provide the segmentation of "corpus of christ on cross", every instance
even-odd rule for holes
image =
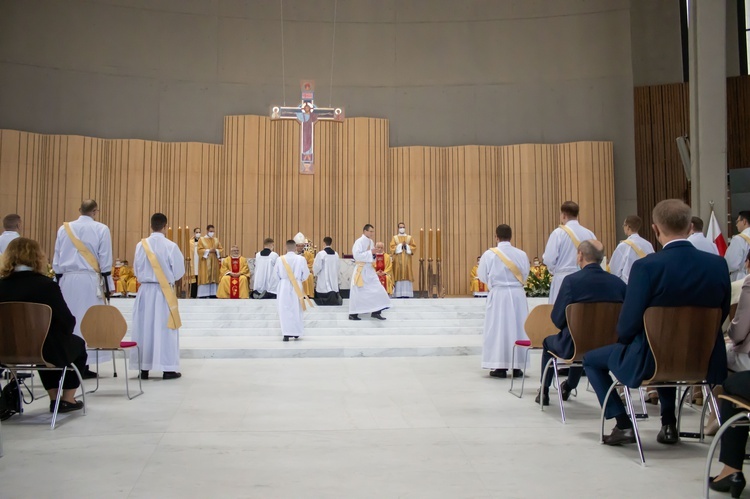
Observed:
[[[314,81],[305,80],[301,81],[301,104],[293,107],[274,106],[271,111],[271,119],[294,119],[301,123],[300,138],[300,174],[314,174],[314,125],[316,121],[321,120],[339,122],[344,122],[344,112],[342,108],[322,108],[314,105]]]

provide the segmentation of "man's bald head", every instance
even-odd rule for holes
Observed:
[[[93,217],[98,211],[98,205],[96,201],[92,199],[88,199],[83,201],[80,207],[79,212],[83,215]]]
[[[383,242],[376,242],[375,247],[376,253],[380,254],[384,253],[385,248]]]
[[[578,253],[582,262],[578,264],[582,267],[586,265],[594,263],[598,265],[602,263],[605,253],[603,244],[600,241],[593,239],[582,241],[578,248]]]

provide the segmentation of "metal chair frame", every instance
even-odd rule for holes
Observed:
[[[541,314],[545,314],[549,317],[552,308],[552,304],[542,304],[534,308],[529,314],[524,325],[525,332],[532,342],[530,346],[518,345],[515,341],[512,349],[511,372],[511,383],[509,393],[519,398],[522,398],[524,390],[526,375],[526,366],[528,365],[530,352],[533,350],[542,350],[542,346],[534,345],[534,341],[531,337],[536,337],[536,330],[529,335],[530,319],[535,321],[535,316]],[[513,392],[515,377],[513,373],[515,369],[516,348],[518,347],[526,349],[524,364],[522,371],[523,373],[520,392],[519,394]],[[557,332],[552,323],[550,318],[548,326],[552,326],[546,333],[555,334],[551,331]]]
[[[713,439],[708,452],[705,469],[704,488],[704,495],[705,499],[709,499],[710,489],[709,482],[711,470],[711,465],[717,448],[721,440],[721,438],[728,428],[735,426],[750,426],[750,407],[745,403],[733,396],[721,394],[718,398],[730,401],[744,410],[733,416],[722,424]],[[743,419],[747,421],[739,422]]]
[[[129,347],[113,348],[99,348],[89,349],[95,351],[97,373],[99,372],[99,351],[111,351],[113,355],[113,365],[115,362],[115,356],[116,352],[122,352],[125,369],[126,396],[131,400],[143,394],[142,383],[140,374],[142,365],[141,363],[142,359],[139,345]],[[138,374],[139,392],[132,396],[130,395],[128,375],[128,351],[133,348],[136,348],[138,355]],[[99,388],[99,376],[97,375],[95,388],[87,393],[95,393]],[[117,377],[116,370],[114,376]]]
[[[41,346],[36,360],[30,355],[23,357],[30,360],[23,362],[13,362],[3,359],[4,367],[10,371],[12,380],[18,381],[16,374],[17,371],[27,371],[31,370],[42,371],[63,371],[58,386],[57,396],[55,401],[50,429],[55,430],[57,419],[63,388],[64,380],[68,370],[73,369],[79,379],[82,399],[84,404],[83,409],[83,414],[86,415],[85,391],[82,376],[76,366],[72,363],[63,367],[57,367],[49,364],[45,361]],[[52,310],[48,305],[35,303],[19,302],[7,302],[0,305],[0,307],[15,307],[22,305],[26,308],[35,308],[39,311],[34,315],[37,320],[43,321],[36,325],[40,326],[46,323],[45,332],[44,336],[38,345],[43,345],[50,328],[52,314]],[[21,397],[21,413],[23,413],[23,397]],[[27,313],[26,317],[30,317]]]
[[[676,427],[679,436],[693,437],[693,434],[680,434],[681,414],[686,394],[691,392],[688,387],[701,386],[704,394],[704,405],[701,412],[700,429],[697,437],[700,441],[704,441],[704,420],[709,403],[716,412],[717,421],[721,424],[717,401],[707,380],[703,379],[698,381],[678,381],[680,380],[649,382],[652,380],[646,380],[639,388],[647,387],[658,388],[685,388],[679,401]],[[607,392],[601,408],[600,429],[600,442],[604,443],[605,431],[605,411],[609,399],[613,391],[618,387],[623,387],[625,396],[626,408],[632,423],[640,458],[641,466],[646,465],[641,438],[638,429],[637,418],[634,412],[630,388],[615,379]],[[648,308],[644,314],[645,333],[653,353],[653,344],[649,335],[647,318],[652,308]],[[681,310],[690,309],[694,311],[701,307],[654,307]],[[716,329],[718,331],[720,315],[720,309],[705,309],[718,314]],[[651,379],[655,379],[658,375],[658,359],[656,359],[656,369]]]

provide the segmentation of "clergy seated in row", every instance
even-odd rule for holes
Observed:
[[[340,265],[339,256],[331,247],[333,241],[330,236],[325,236],[324,241],[325,248],[316,255],[313,265],[313,272],[316,278],[315,299],[315,303],[322,306],[337,306],[342,304],[342,299],[339,293],[339,269]]]
[[[303,282],[303,290],[306,295],[311,298],[315,296],[315,283],[313,270],[313,266],[315,258],[315,253],[309,242],[301,232],[298,232],[294,239],[296,246],[297,254],[303,256],[306,260],[308,267],[309,277]]]
[[[255,255],[255,265],[252,290],[253,288],[252,298],[257,299],[275,299],[279,282],[274,271],[274,267],[279,256],[274,250],[274,240],[271,238],[266,238],[263,243],[265,248]]]
[[[115,293],[111,296],[120,297],[136,296],[138,287],[138,282],[134,274],[133,268],[129,265],[127,260],[123,260],[121,266],[119,266],[117,274],[118,279],[115,282]]]
[[[373,265],[379,280],[389,296],[393,294],[394,288],[393,263],[390,255],[385,252],[384,242],[377,242],[375,246],[375,259],[372,265]]]
[[[481,259],[481,255],[477,257],[477,264],[471,269],[470,274],[470,280],[469,285],[470,293],[475,297],[488,297],[488,289],[485,283],[480,280],[478,276],[478,272],[479,264]]]
[[[250,272],[247,259],[241,256],[238,246],[233,245],[230,250],[230,255],[222,260],[220,272],[222,277],[218,288],[217,297],[221,299],[245,299],[249,298],[249,294]]]

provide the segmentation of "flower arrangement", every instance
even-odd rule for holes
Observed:
[[[527,297],[548,297],[550,292],[551,276],[546,266],[547,265],[539,264],[532,267],[527,278],[524,288]]]

